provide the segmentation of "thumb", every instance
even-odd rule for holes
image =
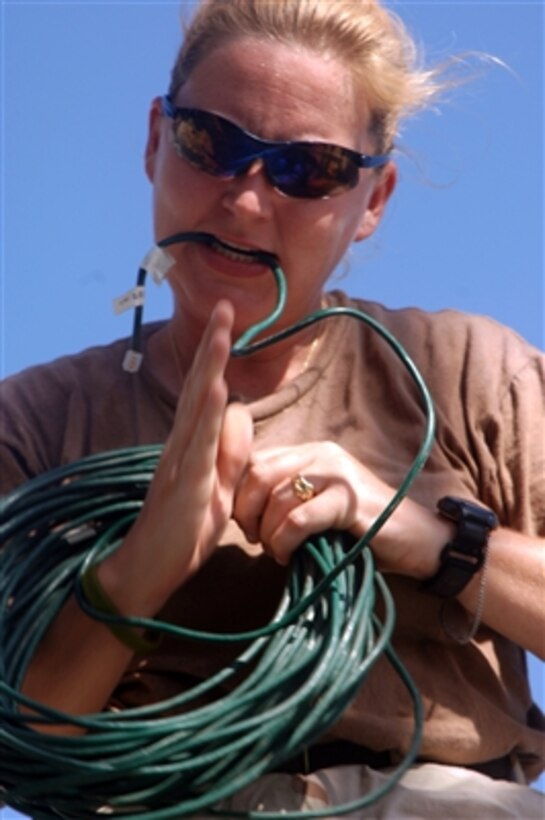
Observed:
[[[222,492],[227,492],[231,503],[234,493],[249,459],[253,441],[253,421],[249,409],[241,403],[236,402],[228,405],[225,410],[223,422],[219,440],[217,462],[219,484]]]

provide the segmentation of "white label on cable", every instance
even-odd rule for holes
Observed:
[[[97,531],[92,525],[85,524],[71,529],[64,534],[64,538],[70,545],[74,545],[97,535]]]
[[[144,305],[145,299],[145,288],[142,286],[137,286],[113,300],[113,306],[114,312],[118,315],[128,310]]]
[[[154,246],[146,255],[141,263],[141,267],[151,274],[153,279],[156,284],[161,284],[171,268],[175,263],[175,259],[162,248],[158,246]]]
[[[130,373],[134,373],[138,371],[140,367],[143,358],[143,354],[134,350],[130,349],[126,351],[123,361],[123,370]]]

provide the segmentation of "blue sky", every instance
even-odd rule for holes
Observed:
[[[179,39],[179,14],[192,8],[189,2],[99,2],[2,0],[2,133],[0,317],[0,376],[129,333],[130,316],[114,317],[110,300],[132,286],[138,264],[152,243],[149,187],[141,166],[151,97],[164,92]],[[416,305],[432,310],[449,307],[492,316],[542,348],[544,339],[543,208],[543,0],[419,2],[390,3],[426,47],[430,61],[439,61],[454,53],[483,52],[504,63],[474,60],[475,80],[449,95],[444,104],[407,124],[398,145],[399,188],[377,236],[353,250],[335,277],[334,286],[393,306]],[[151,291],[146,309],[147,319],[167,316],[171,307],[167,288]],[[531,660],[535,695],[545,703],[543,667]]]

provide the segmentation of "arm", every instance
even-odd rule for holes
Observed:
[[[395,491],[336,444],[320,442],[291,448],[280,448],[256,454],[238,489],[235,504],[235,515],[250,540],[263,542],[265,548],[281,563],[287,563],[291,552],[310,535],[332,528],[349,530],[357,537],[364,535]],[[484,622],[522,647],[544,658],[545,612],[543,605],[543,585],[545,578],[545,542],[505,529],[498,529],[491,533],[483,615]],[[440,551],[453,536],[453,523],[406,497],[374,539],[372,546],[379,569],[420,580],[433,576],[438,569]],[[293,491],[291,478],[299,473],[305,475],[316,487],[316,497],[302,504]],[[479,572],[459,596],[459,600],[468,611],[474,612],[477,606],[481,575]]]
[[[545,540],[528,537],[502,527],[491,534],[488,548],[489,552],[483,615],[483,621],[491,627],[528,651],[545,661],[545,608],[543,604],[545,585]],[[475,612],[479,595],[480,577],[479,573],[459,595],[459,600],[469,612]]]

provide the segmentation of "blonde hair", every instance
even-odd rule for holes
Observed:
[[[441,82],[441,69],[423,69],[417,46],[398,16],[384,7],[378,0],[200,0],[200,5],[185,33],[185,37],[172,71],[169,93],[173,96],[183,85],[199,62],[216,47],[229,40],[244,36],[274,40],[287,44],[296,44],[322,54],[338,58],[348,67],[371,112],[370,132],[375,138],[378,152],[389,150],[398,134],[401,120],[425,107],[439,95],[446,83]]]

